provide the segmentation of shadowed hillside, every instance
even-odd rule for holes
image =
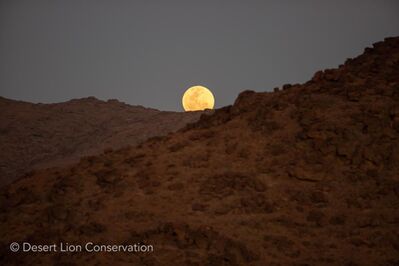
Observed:
[[[201,112],[191,113],[163,112],[139,106],[131,106],[115,100],[105,102],[92,97],[54,104],[35,104],[5,99],[0,97],[0,150],[0,186],[8,183],[26,172],[36,168],[67,164],[78,161],[82,155],[92,155],[100,152],[106,148],[118,148],[128,145],[135,145],[153,136],[164,135],[198,119]]]
[[[71,167],[39,171],[4,188],[1,192],[1,252],[0,259],[3,265],[34,264],[38,263],[68,265],[94,264],[175,265],[399,265],[399,163],[399,38],[388,38],[383,42],[377,43],[357,58],[350,59],[338,68],[317,72],[311,80],[301,85],[285,85],[283,90],[270,93],[242,92],[233,105],[218,110],[212,115],[202,115],[200,120],[174,134],[149,140],[140,145],[85,158]],[[10,253],[8,246],[13,241],[36,243],[83,243],[90,242],[116,244],[145,242],[154,246],[153,253],[75,253],[71,255],[58,253],[38,254]]]

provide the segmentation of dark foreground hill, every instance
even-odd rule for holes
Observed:
[[[203,115],[199,121],[174,134],[149,140],[141,145],[86,158],[71,167],[39,171],[1,190],[1,206],[0,225],[1,251],[0,260],[2,265],[53,265],[122,265],[130,263],[134,265],[399,265],[399,38],[388,38],[338,68],[316,73],[313,79],[302,85],[284,86],[284,90],[271,93],[242,92],[233,105],[218,110],[212,115]],[[150,253],[58,253],[11,253],[8,246],[15,241],[39,244],[60,243],[84,244],[88,242],[119,245],[141,243],[153,245],[154,251]]]
[[[199,117],[200,112],[192,113],[162,112],[158,110],[124,104],[116,100],[102,101],[92,97],[54,104],[35,104],[5,99],[0,97],[0,186],[9,183],[26,172],[36,168],[67,164],[78,161],[82,155],[92,155],[100,152],[106,148],[118,148],[128,145],[136,145],[150,137],[163,135],[181,128],[188,123],[196,121]]]

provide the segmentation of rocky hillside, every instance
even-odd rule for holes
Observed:
[[[135,145],[153,136],[165,135],[182,127],[188,123],[198,120],[200,113],[187,113],[165,112],[138,106],[131,106],[115,100],[104,102],[92,97],[54,104],[35,104],[11,100],[0,97],[0,161],[0,186],[10,182],[24,173],[36,168],[68,164],[72,162],[77,162],[82,155],[93,155],[109,147],[118,148],[128,145]]]
[[[85,158],[71,167],[50,169],[36,172],[2,189],[1,196],[0,232],[1,248],[0,260],[2,265],[40,264],[79,265],[85,264],[96,265],[124,264],[143,265],[399,265],[399,38],[388,38],[383,42],[376,43],[357,58],[350,59],[338,68],[317,72],[309,82],[301,85],[284,85],[284,89],[269,93],[242,92],[233,105],[218,110],[212,115],[203,115],[200,120],[171,135],[151,139],[140,145]],[[133,254],[124,252],[110,253],[10,253],[9,246],[13,241],[41,244],[65,242],[83,244],[89,241],[102,244],[146,243],[154,246],[154,252]]]

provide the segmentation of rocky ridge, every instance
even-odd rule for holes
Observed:
[[[38,263],[67,265],[94,264],[175,265],[397,265],[399,261],[399,212],[399,78],[399,38],[388,38],[365,50],[364,54],[346,62],[338,68],[317,72],[311,80],[304,84],[283,86],[284,90],[261,93],[247,91],[240,94],[233,105],[219,109],[212,115],[202,115],[199,121],[167,136],[153,138],[139,145],[84,158],[79,163],[67,168],[57,168],[39,171],[2,189],[0,223],[1,249],[0,260],[3,265],[32,264]],[[145,254],[107,253],[77,253],[72,256],[61,254],[15,254],[7,251],[9,243],[14,241],[83,243],[89,241],[100,243],[145,243],[154,245],[154,252]]]
[[[81,156],[93,155],[109,148],[117,149],[127,145],[134,146],[150,137],[167,134],[181,128],[188,123],[196,121],[200,117],[200,112],[187,113],[171,112],[165,112],[139,106],[133,106],[114,100],[102,101],[92,97],[81,99],[75,99],[67,102],[54,104],[34,104],[26,102],[16,101],[0,97],[0,150],[0,186],[11,182],[25,173],[35,169],[71,164],[78,161]]]

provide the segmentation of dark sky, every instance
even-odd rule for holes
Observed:
[[[399,1],[368,0],[348,1],[297,1],[254,1],[212,0],[192,1],[106,0],[68,0],[36,1],[0,0],[0,96],[34,102],[57,102],[77,98],[92,96],[102,99],[115,98],[130,104],[138,104],[163,110],[181,110],[181,95],[187,87],[194,85],[204,85],[212,90],[216,98],[216,107],[232,104],[239,92],[245,90],[266,91],[286,83],[301,83],[307,81],[316,70],[338,66],[348,58],[360,54],[365,47],[388,36],[399,36]]]

